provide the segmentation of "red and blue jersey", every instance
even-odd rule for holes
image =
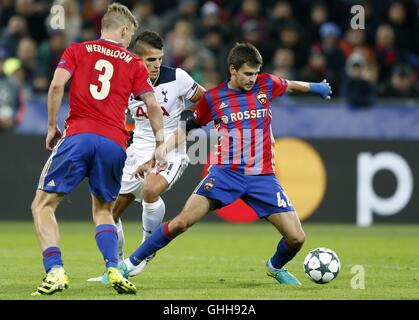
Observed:
[[[272,114],[271,109],[271,101],[276,97],[284,94],[287,87],[287,81],[270,74],[259,74],[253,89],[248,91],[235,90],[228,87],[227,81],[207,91],[197,104],[196,111],[196,118],[199,124],[204,125],[213,120],[219,136],[217,148],[211,159],[211,163],[250,175],[270,174],[275,172],[274,151],[274,140],[271,127]]]

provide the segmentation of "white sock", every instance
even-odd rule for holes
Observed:
[[[271,260],[270,258],[267,262],[267,264],[266,264],[268,268],[271,272],[277,272],[275,271],[279,270],[274,267],[273,266],[271,262]]]
[[[148,203],[143,200],[142,204],[143,206],[142,220],[143,226],[143,238],[142,242],[144,242],[147,238],[151,236],[152,232],[158,228],[162,222],[165,214],[165,205],[162,199],[160,197],[156,202],[152,203]]]
[[[125,241],[122,223],[121,219],[120,218],[116,224],[116,225],[118,240],[118,263],[123,261],[124,259],[124,245]]]
[[[133,265],[129,258],[127,258],[123,261],[126,266],[128,270],[129,271],[133,271],[131,270],[135,269],[136,266]]]

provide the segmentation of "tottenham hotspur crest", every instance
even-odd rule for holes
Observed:
[[[257,100],[263,105],[267,102],[267,94],[265,92],[261,91],[259,91],[256,96]]]

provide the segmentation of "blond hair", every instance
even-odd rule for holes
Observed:
[[[135,29],[139,28],[138,27],[138,22],[134,16],[126,6],[119,3],[113,3],[108,6],[107,11],[102,18],[101,22],[101,26],[102,30],[111,29],[115,29],[122,26],[131,26]]]

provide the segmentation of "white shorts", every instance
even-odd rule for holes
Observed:
[[[152,153],[148,152],[142,153],[136,152],[134,148],[129,147],[127,150],[127,156],[123,170],[123,174],[121,184],[120,194],[127,194],[131,193],[136,197],[135,201],[141,202],[143,199],[142,191],[144,182],[144,179],[133,177],[131,180],[131,174],[142,164],[150,160]],[[182,154],[172,151],[167,155],[168,167],[166,170],[158,173],[168,181],[168,191],[181,176],[187,167],[189,162],[189,158],[186,154]]]

